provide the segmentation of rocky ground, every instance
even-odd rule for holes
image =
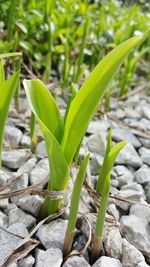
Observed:
[[[90,266],[97,267],[143,267],[150,266],[150,149],[150,96],[144,92],[140,92],[131,96],[127,99],[118,101],[114,98],[111,103],[111,111],[106,114],[99,112],[90,123],[80,153],[80,157],[83,157],[87,150],[91,151],[90,165],[88,169],[87,181],[90,187],[94,188],[104,154],[108,129],[112,127],[113,141],[127,140],[129,143],[120,153],[117,159],[111,175],[111,186],[108,210],[104,232],[104,246],[102,255],[92,266],[89,262],[89,255],[88,251],[84,249],[89,239],[90,231],[93,231],[95,220],[94,200],[92,196],[88,194],[86,188],[83,189],[80,211],[86,215],[86,219],[79,215],[77,226],[73,251],[73,255],[63,262],[62,248],[68,217],[68,208],[59,216],[55,219],[43,222],[39,224],[37,216],[44,198],[34,192],[35,186],[40,191],[46,182],[50,172],[44,143],[40,131],[38,131],[39,141],[36,155],[31,153],[28,121],[30,113],[25,97],[20,98],[20,107],[19,116],[11,106],[9,117],[5,131],[5,135],[4,150],[2,156],[3,166],[0,170],[0,266],[6,266],[7,262],[9,267],[57,267],[61,266],[66,267],[86,267]],[[66,104],[62,98],[58,97],[58,102],[63,114]],[[22,194],[13,194],[10,192],[22,190]],[[85,252],[83,257],[78,255],[80,251]]]

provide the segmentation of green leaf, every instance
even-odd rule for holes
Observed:
[[[0,59],[9,58],[13,57],[22,56],[22,53],[16,52],[12,52],[14,53],[8,53],[0,54]]]
[[[17,89],[17,88],[19,81],[19,71],[16,72],[16,73],[12,75],[9,79],[3,82],[0,86],[0,127],[1,125],[0,130],[0,166],[1,164],[1,159],[2,145],[4,129],[5,124],[9,108],[12,97]]]
[[[60,143],[63,133],[63,122],[60,115],[59,110],[55,101],[49,91],[40,80],[34,80],[28,81],[30,80],[24,80],[23,83],[27,96],[31,109],[33,112],[49,130],[56,138]]]
[[[118,46],[112,51],[97,65],[88,78],[83,84],[78,93],[72,102],[68,114],[66,121],[65,126],[64,134],[62,142],[62,149],[65,155],[66,160],[70,164],[74,156],[82,138],[84,135],[88,125],[99,103],[99,101],[105,90],[110,81],[119,67],[122,63],[125,58],[132,48],[141,41],[142,37],[134,37],[124,42]]]
[[[111,149],[108,155],[108,165],[107,167],[110,172],[112,168],[117,157],[119,153],[128,142],[127,141],[123,141],[117,144],[113,147]]]
[[[80,199],[82,187],[87,166],[90,154],[89,152],[86,157],[83,160],[79,170],[75,181],[71,198],[70,212],[69,216],[68,227],[68,232],[70,232],[74,231],[76,223],[77,216],[78,210]]]

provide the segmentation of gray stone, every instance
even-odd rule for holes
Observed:
[[[29,148],[31,147],[31,140],[30,136],[24,134],[20,142],[22,146]]]
[[[137,265],[141,262],[145,262],[144,256],[142,254],[136,247],[132,245],[125,239],[123,239],[123,243],[122,252],[123,250],[122,259],[122,263],[123,267],[136,267],[140,265]]]
[[[28,256],[19,260],[18,263],[18,267],[32,267],[35,261],[34,257],[31,255]]]
[[[5,266],[2,264],[6,257],[12,253],[14,249],[16,249],[18,246],[20,241],[21,241],[23,240],[7,232],[0,228],[0,248],[1,246],[0,253],[0,262],[2,265],[0,266]]]
[[[13,169],[17,169],[22,165],[24,164],[27,159],[28,159],[30,155],[30,151],[29,150],[21,149],[17,149],[19,150],[4,151],[2,154],[2,159],[3,165],[7,166],[9,168]]]
[[[56,248],[49,248],[48,250],[44,251],[40,249],[36,249],[35,262],[35,267],[60,267],[62,263],[63,259],[62,251],[60,249]]]
[[[102,132],[106,131],[105,132],[109,129],[110,125],[110,123],[108,121],[104,120],[94,120],[96,121],[91,121],[88,127],[87,132],[88,133],[92,134],[96,134]]]
[[[86,238],[88,239],[89,237],[90,231],[89,226],[86,220],[84,218],[82,221],[81,227],[81,231]],[[90,223],[92,231],[94,232],[96,221],[96,215],[92,213],[88,213],[87,215],[86,213],[86,216],[88,220],[89,224]]]
[[[19,145],[21,139],[23,134],[22,133],[18,128],[7,125],[6,124],[4,135],[5,140],[12,146],[16,146]]]
[[[106,148],[107,138],[106,133],[102,132],[101,133],[92,135],[88,138],[88,142],[87,143],[89,151],[96,153],[102,156],[106,155],[105,154],[105,150]]]
[[[118,209],[117,209],[115,204],[113,203],[112,203],[108,205],[108,209],[109,213],[113,215],[113,216],[116,220],[117,222],[119,219],[119,213]]]
[[[140,184],[144,184],[148,182],[150,182],[150,167],[149,169],[147,165],[144,165],[134,173],[134,175],[136,182]]]
[[[141,156],[143,162],[150,166],[150,149],[149,149],[142,147],[139,149],[139,152]]]
[[[140,119],[141,118],[141,114],[138,114],[140,113],[135,110],[136,109],[131,109],[128,107],[126,108],[124,108],[124,110],[126,117],[136,119]]]
[[[22,173],[20,174],[25,173],[30,173],[33,168],[34,168],[37,161],[38,160],[34,157],[31,158],[27,161],[18,169],[17,173]]]
[[[4,213],[0,211],[0,227],[7,228],[8,222],[8,218]]]
[[[0,169],[0,186],[2,186],[12,177],[11,173],[5,172],[5,170]]]
[[[139,121],[143,126],[144,127],[148,130],[150,130],[150,124],[148,119],[144,118],[143,118]]]
[[[28,231],[23,223],[16,223],[14,224],[13,224],[7,228],[8,231],[19,236],[26,237],[28,235]]]
[[[28,184],[28,179],[29,181],[28,176],[28,175],[29,174],[25,173],[17,179],[13,182],[12,182],[10,186],[11,190],[12,191],[19,190],[25,188],[27,188]],[[11,202],[16,203],[14,204],[18,205],[19,199],[22,198],[22,195],[17,195],[19,196],[15,196],[10,198]]]
[[[121,190],[119,191],[117,195],[123,198],[128,199],[135,201],[140,201],[145,199],[145,196],[144,191],[141,185],[136,183],[137,182],[133,182],[133,183],[126,185],[122,186]]]
[[[90,267],[89,263],[86,261],[84,257],[74,256],[70,257],[69,257],[62,266],[63,267],[78,267],[76,266],[81,267],[81,266],[84,267]]]
[[[150,227],[148,223],[145,219],[138,217],[134,215],[130,215],[128,216],[122,216],[121,221],[121,229],[126,239],[132,244],[145,255],[150,256]]]
[[[150,105],[146,105],[142,106],[142,112],[146,119],[147,118],[149,121],[150,119]]]
[[[139,264],[135,267],[149,267],[150,265],[149,265],[145,262],[142,262],[138,263]]]
[[[141,143],[139,141],[130,130],[131,129],[122,129],[118,128],[120,129],[113,129],[112,134],[112,138],[113,140],[118,142],[123,140],[127,141],[132,144],[135,148],[139,148],[141,145]]]
[[[112,257],[113,258],[121,259],[122,253],[122,238],[120,234],[119,228],[117,227],[111,227],[107,232],[105,237],[104,240],[104,245],[108,256]]]
[[[134,148],[132,144],[128,143],[120,152],[116,160],[116,164],[123,165],[121,164],[126,165],[127,165],[131,166],[135,168],[141,167],[142,163],[142,160],[141,159]]]
[[[62,249],[65,236],[65,234],[67,226],[68,221],[66,220],[59,219],[54,221],[53,221],[48,224],[42,225],[37,232],[36,235],[46,249],[50,248],[51,247],[56,247]]]
[[[145,188],[145,193],[147,202],[150,203],[150,183],[148,183],[148,184]]]
[[[8,199],[1,199],[0,202],[0,208],[3,209],[7,209],[9,205]],[[4,193],[4,191],[1,191],[1,193]]]
[[[150,148],[150,137],[149,139],[147,138],[139,138],[140,141],[144,147],[149,148]]]
[[[107,266],[112,267],[122,267],[122,266],[121,262],[117,259],[109,257],[103,256],[101,257],[96,261],[94,265],[91,266],[94,267],[109,267]]]
[[[45,141],[42,141],[38,143],[37,146],[36,150],[37,154],[43,157],[47,157],[47,152],[46,148]]]
[[[150,223],[150,207],[147,205],[133,204],[130,209],[130,214],[133,215],[134,215],[138,217],[142,218],[146,220]]]
[[[130,170],[124,166],[122,165],[117,165],[119,166],[115,166],[113,169],[115,176],[114,174],[114,178],[118,181],[118,187],[120,188],[125,185],[128,184],[132,183],[134,179],[134,177]]]
[[[43,198],[39,197],[41,196],[35,195],[30,195],[25,197],[24,197],[18,200],[20,201],[18,203],[19,207],[20,207],[25,211],[36,217],[38,214],[40,210],[41,206],[43,202]]]
[[[19,208],[15,208],[10,210],[8,215],[9,219],[9,225],[11,225],[15,223],[22,223],[26,226],[28,230],[35,225],[36,221],[34,217],[30,215],[29,215],[20,209]]]
[[[100,168],[102,165],[103,161],[103,157],[101,155],[95,154],[94,154],[91,159],[90,162],[91,170],[91,174],[94,175],[99,175],[100,169]]]
[[[40,160],[36,165],[35,168],[31,171],[30,176],[30,183],[32,184],[36,184],[41,182],[48,178],[50,174],[49,163],[48,159],[44,159]]]

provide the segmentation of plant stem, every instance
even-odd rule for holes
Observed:
[[[64,257],[68,255],[71,249],[74,237],[74,232],[69,232],[67,227],[66,236],[65,234],[65,239],[63,247],[63,253]]]
[[[93,243],[92,254],[92,261],[96,261],[100,254],[102,247],[102,242],[103,228],[105,220],[105,216],[107,207],[109,194],[109,190],[108,190],[106,195],[105,196],[101,198],[100,206],[98,212],[96,224],[94,235]]]

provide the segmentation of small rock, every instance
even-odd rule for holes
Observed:
[[[30,176],[30,182],[32,185],[37,184],[43,181],[47,178],[48,178],[50,174],[49,163],[48,159],[44,159],[40,160],[36,165],[35,168],[31,171]]]
[[[28,229],[29,229],[35,225],[36,221],[34,217],[30,215],[29,215],[20,209],[19,208],[15,208],[10,210],[8,215],[9,219],[9,225],[11,225],[15,223],[23,223],[27,228]]]
[[[111,258],[121,259],[122,253],[122,236],[121,238],[120,232],[118,227],[111,227],[107,232],[105,237],[104,238],[104,245],[108,256],[113,257]]]
[[[88,133],[92,134],[96,134],[102,132],[106,132],[110,127],[110,123],[108,121],[102,120],[94,120],[96,121],[91,121],[88,127],[87,132]]]
[[[113,129],[112,134],[112,138],[113,140],[118,142],[123,140],[127,141],[132,144],[135,148],[139,148],[141,145],[141,143],[139,141],[129,129],[121,129],[115,128],[117,129]]]
[[[36,235],[39,239],[45,248],[47,249],[51,247],[56,247],[62,249],[64,241],[65,235],[66,230],[68,222],[67,220],[58,219],[58,220],[53,221],[48,224],[42,225],[37,232]]]
[[[9,205],[8,199],[1,199],[0,202],[0,208],[3,209],[7,209]],[[1,191],[1,193],[6,193],[3,191]]]
[[[120,188],[125,185],[128,184],[132,183],[134,179],[134,178],[133,174],[129,171],[129,169],[122,165],[118,165],[114,167],[113,170],[115,174],[114,179],[116,179],[118,182],[118,187]]]
[[[140,141],[144,147],[149,148],[150,148],[150,137],[149,139],[145,138],[139,138]]]
[[[76,266],[80,267],[78,266],[86,267],[90,267],[89,263],[86,261],[84,257],[74,256],[70,257],[69,257],[62,266],[63,267],[78,267]]]
[[[145,193],[147,202],[150,203],[150,183],[148,183],[148,184],[145,188]]]
[[[141,262],[145,262],[144,256],[142,254],[136,247],[132,245],[125,239],[123,239],[123,243],[122,252],[123,250],[122,259],[122,263],[123,267],[136,267],[140,265],[137,265]]]
[[[137,216],[138,217],[142,218],[146,220],[150,223],[150,207],[147,205],[133,204],[130,209],[130,214],[133,215]]]
[[[81,231],[86,238],[88,239],[89,237],[90,231],[89,226],[86,220],[84,218],[82,221],[81,227]],[[88,221],[90,224],[93,232],[94,232],[96,221],[96,215],[91,213],[87,213],[89,214],[86,214],[86,216],[88,220]]]
[[[92,153],[96,153],[102,156],[106,155],[105,154],[106,145],[107,141],[106,140],[107,138],[106,133],[103,132],[103,133],[96,134],[92,135],[88,138],[88,142],[87,143],[89,151],[94,152]]]
[[[14,262],[13,262],[7,265],[7,267],[18,267],[18,265],[16,261]]]
[[[18,263],[18,267],[32,267],[35,261],[34,257],[31,255],[28,256],[19,260]]]
[[[49,248],[48,250],[44,251],[40,249],[36,249],[35,262],[35,267],[60,267],[62,263],[63,259],[62,251],[60,249],[56,248]]]
[[[23,146],[27,148],[30,148],[31,146],[31,140],[30,136],[24,134],[20,142],[21,144],[21,146]]]
[[[28,179],[29,181],[28,176],[28,175],[29,174],[25,173],[17,179],[11,183],[10,187],[12,191],[19,190],[25,188],[27,188],[28,184]],[[11,202],[16,203],[14,204],[18,205],[19,199],[23,197],[20,195],[17,196],[15,196],[10,198]]]
[[[126,239],[132,244],[145,255],[150,256],[150,227],[148,223],[145,219],[138,217],[134,215],[130,215],[128,216],[122,216],[121,221],[121,229]]]
[[[22,165],[24,164],[27,159],[28,159],[30,155],[30,151],[28,150],[23,149],[20,149],[16,150],[6,151],[2,152],[2,159],[3,165],[4,165],[9,168],[13,169],[17,169]]]
[[[0,227],[8,228],[7,227],[8,223],[8,219],[6,215],[2,212],[0,210]]]
[[[23,134],[22,133],[18,128],[7,125],[6,124],[4,135],[5,140],[12,146],[16,146],[19,145],[21,139]]]
[[[144,127],[148,130],[150,130],[150,124],[148,119],[144,118],[143,118],[139,121],[143,126]]]
[[[140,112],[135,111],[135,109],[131,109],[128,107],[126,108],[124,108],[125,113],[126,117],[136,119],[140,119],[141,117],[142,116],[138,113]]]
[[[38,155],[42,156],[43,157],[47,157],[47,151],[45,143],[45,141],[42,141],[38,143],[37,146],[36,150]]]
[[[122,266],[121,262],[117,259],[104,256],[101,257],[94,263],[95,264],[91,266],[93,267],[122,267]]]
[[[133,183],[126,185],[122,186],[121,190],[117,193],[117,195],[123,198],[128,199],[135,201],[140,201],[145,199],[145,196],[144,191],[141,185],[136,183],[137,182],[133,182]]]
[[[137,183],[142,184],[146,184],[144,183],[150,182],[150,167],[149,169],[147,165],[144,165],[134,173],[135,181],[136,179]]]
[[[25,197],[24,197],[20,199],[19,200],[18,204],[20,208],[21,208],[25,211],[36,217],[38,214],[40,210],[41,206],[43,202],[43,198],[39,197],[41,196],[35,195],[30,195]]]
[[[2,186],[12,177],[11,174],[10,172],[10,174],[5,172],[4,170],[0,169],[0,186]]]
[[[2,265],[0,266],[4,266],[3,263],[3,262],[8,255],[10,255],[14,250],[15,249],[16,249],[20,241],[22,241],[22,239],[20,239],[20,238],[8,233],[9,232],[7,232],[0,228],[0,248],[1,246],[0,253],[0,262]]]
[[[24,224],[22,223],[17,223],[13,224],[7,228],[8,231],[19,236],[26,237],[28,234],[28,232]]]
[[[110,203],[112,204],[109,204],[108,209],[109,213],[113,215],[113,216],[116,220],[117,222],[119,219],[119,213],[118,209],[117,209],[115,204],[114,203]]]
[[[27,161],[18,169],[17,173],[22,173],[20,174],[25,173],[30,173],[33,168],[34,168],[37,161],[38,160],[34,157],[31,158]]]
[[[139,156],[134,148],[132,144],[128,143],[120,152],[116,160],[116,164],[123,165],[121,164],[126,165],[127,165],[131,166],[135,168],[137,168],[141,167],[142,163],[142,162]]]
[[[139,152],[141,156],[143,162],[150,166],[150,150],[146,148],[142,147],[139,149]]]
[[[91,159],[90,162],[91,170],[91,174],[94,175],[99,175],[100,169],[100,168],[102,165],[103,161],[103,157],[101,155],[95,154],[94,154]]]
[[[144,105],[143,107],[142,105],[142,110],[143,114],[145,117],[146,118],[149,120],[150,120],[150,105]]]

